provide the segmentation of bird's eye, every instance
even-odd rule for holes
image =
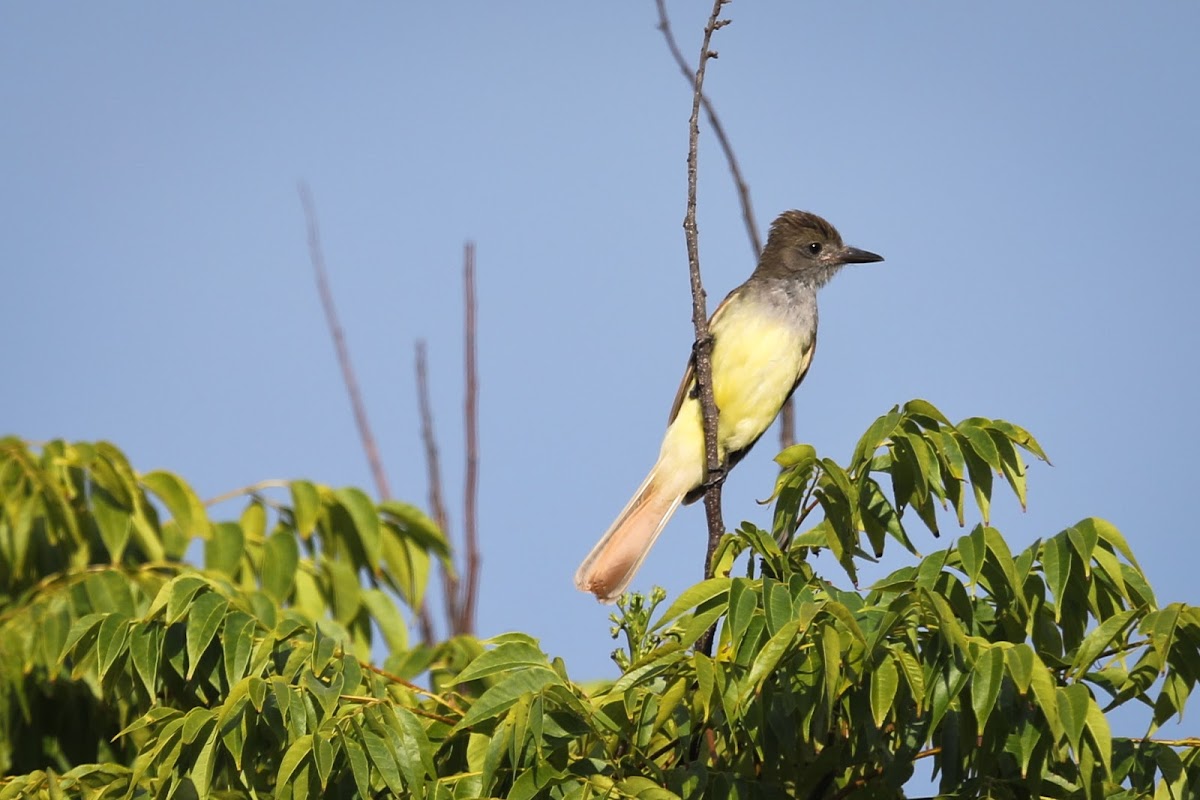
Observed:
[[[822,250],[822,244],[818,242],[813,242],[808,245],[808,250],[811,254],[815,256],[820,254]]]

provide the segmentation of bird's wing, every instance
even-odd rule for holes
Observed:
[[[668,426],[673,423],[687,396],[695,391],[695,351],[693,346],[693,352],[689,358],[687,366],[675,398],[668,419]],[[710,336],[715,323],[723,312],[728,306],[733,297],[740,291],[740,287],[730,293],[718,306],[710,318],[708,325]]]

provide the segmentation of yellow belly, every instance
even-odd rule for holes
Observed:
[[[813,341],[805,332],[776,314],[757,313],[752,303],[735,303],[713,319],[712,331],[714,346],[712,357],[714,397],[719,410],[718,443],[722,459],[752,444],[771,425],[810,359]],[[703,482],[705,461],[700,405],[690,390],[665,436],[659,463],[678,478],[681,488],[691,489]]]

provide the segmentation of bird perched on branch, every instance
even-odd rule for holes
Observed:
[[[720,458],[726,471],[736,465],[762,436],[806,374],[815,349],[818,320],[816,294],[844,265],[883,261],[880,255],[844,245],[836,229],[817,214],[793,210],[782,213],[773,223],[755,272],[720,304],[709,320],[713,393],[719,416],[717,439]],[[670,414],[668,428],[656,463],[626,506],[580,566],[575,577],[576,587],[610,603],[625,590],[666,524],[681,503],[691,503],[703,495],[707,478],[702,412],[697,393],[693,358],[685,373]]]

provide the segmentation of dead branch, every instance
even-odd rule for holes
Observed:
[[[475,280],[475,243],[467,242],[464,248],[464,317],[465,381],[464,416],[466,458],[464,490],[464,535],[466,550],[466,586],[460,609],[461,617],[457,633],[474,633],[475,619],[481,558],[478,543],[477,507],[479,446],[478,441],[478,393],[476,322],[477,306]]]
[[[390,499],[391,494],[374,435],[371,428],[329,284],[312,193],[306,182],[301,181],[298,185],[298,191],[306,219],[308,243],[318,289],[328,328],[335,347],[336,355],[350,400],[356,424],[377,492],[381,500]],[[433,623],[423,602],[416,610],[422,636],[426,642],[434,642]]]
[[[449,535],[449,521],[443,497],[439,452],[434,429],[428,377],[427,351],[424,340],[417,340],[415,347],[416,378],[420,421],[427,468],[428,498],[431,513],[436,524],[445,534]],[[452,571],[442,569],[444,598],[448,623],[452,627],[457,616],[458,580]]]

